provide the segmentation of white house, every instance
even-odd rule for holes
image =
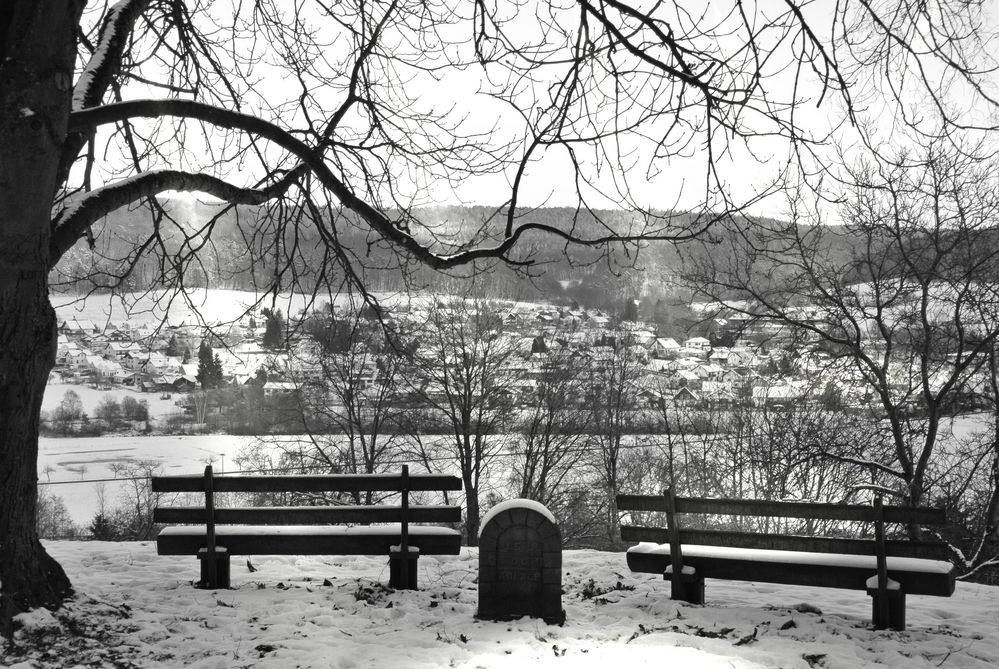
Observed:
[[[710,362],[720,365],[727,365],[731,350],[727,347],[715,347],[711,352],[708,358]]]
[[[673,357],[679,354],[681,347],[679,343],[673,338],[666,337],[656,339],[653,350],[656,357],[664,358]]]
[[[289,382],[282,382],[268,381],[263,387],[264,397],[270,397],[282,395],[291,395],[298,391],[298,387],[295,383]]]
[[[693,337],[686,340],[683,344],[684,348],[693,349],[704,351],[710,349],[710,341],[703,337]]]

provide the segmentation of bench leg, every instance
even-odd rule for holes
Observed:
[[[673,582],[671,573],[665,573],[663,579],[671,582],[671,599],[676,600],[685,601],[692,604],[703,605],[705,600],[705,588],[704,577],[698,574],[682,574],[679,582]]]
[[[880,598],[876,589],[869,589],[867,593],[871,596],[872,602],[872,623],[875,629],[890,629],[898,631],[904,631],[906,625],[905,614],[905,605],[906,599],[905,592],[901,590],[891,590],[887,591],[887,604],[888,616],[887,627],[879,623],[879,612]]]
[[[198,556],[201,567],[201,578],[196,587],[203,589],[230,589],[230,557],[226,547],[216,547],[214,557],[209,557],[207,548],[199,549]]]
[[[411,549],[408,554],[404,554],[400,551],[392,550],[390,553],[390,575],[389,586],[395,589],[403,589],[414,590],[418,589],[417,580],[417,569],[419,554],[418,550]]]

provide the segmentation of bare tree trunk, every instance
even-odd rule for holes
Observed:
[[[57,186],[58,167],[67,129],[75,52],[75,29],[83,3],[16,0],[0,9],[0,184],[0,511],[0,633],[9,632],[13,614],[38,606],[56,608],[73,590],[63,569],[42,548],[36,529],[38,438],[41,403],[49,371],[54,367],[56,348],[56,318],[48,297],[47,275],[50,264],[50,217]]]
[[[56,334],[55,315],[48,298],[45,275],[39,274],[33,277],[27,277],[0,291],[0,433],[0,508],[4,509],[0,516],[0,632],[9,627],[11,616],[39,605],[54,609],[73,592],[68,578],[60,566],[46,552],[40,543],[36,529],[37,476],[36,468],[40,411],[47,377],[55,362]]]
[[[480,528],[480,515],[479,492],[471,478],[466,476],[463,481],[466,494],[466,539],[467,545],[471,547],[478,546],[478,536]]]

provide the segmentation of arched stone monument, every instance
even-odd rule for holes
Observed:
[[[551,624],[561,624],[566,620],[561,600],[562,549],[560,532],[553,516],[544,506],[533,500],[515,499],[498,504],[489,511],[483,520],[479,538],[479,603],[477,617],[495,620],[508,620],[524,616],[540,618]]]

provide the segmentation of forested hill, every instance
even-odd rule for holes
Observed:
[[[204,286],[250,290],[269,286],[275,272],[275,257],[283,257],[291,247],[305,271],[298,278],[307,287],[319,280],[317,268],[322,267],[325,247],[313,225],[302,225],[294,235],[290,229],[281,233],[266,208],[241,207],[226,209],[220,204],[184,199],[165,199],[158,217],[151,215],[148,206],[117,210],[95,226],[93,247],[82,240],[67,254],[52,276],[57,289],[80,290],[91,287],[93,280],[104,285],[131,269],[122,284],[128,291],[152,287],[165,266],[171,272],[176,263],[164,261],[164,256],[196,248],[199,260],[183,267],[183,284],[189,287]],[[614,248],[609,254],[581,247],[565,248],[556,238],[526,235],[519,258],[537,261],[528,270],[515,270],[498,263],[479,265],[446,275],[409,262],[404,274],[393,251],[349,214],[323,212],[336,233],[336,238],[362,272],[369,289],[384,292],[411,288],[435,291],[452,290],[454,276],[477,275],[477,288],[484,296],[527,300],[544,299],[619,313],[626,301],[641,299],[642,317],[650,317],[657,305],[684,300],[673,280],[681,270],[681,257],[688,259],[706,251],[692,244],[679,253],[675,244],[662,242],[645,245],[637,254]],[[480,231],[501,226],[495,208],[441,206],[420,209],[413,213],[425,227],[410,227],[417,238],[488,240]],[[633,213],[610,210],[591,212],[552,207],[524,212],[517,221],[541,223],[587,236],[605,234],[608,228],[638,230],[645,222]],[[709,233],[714,244],[724,246],[726,238],[733,233],[729,226],[715,225]],[[683,214],[672,217],[676,225],[689,224],[693,218]],[[290,288],[290,275],[285,272],[283,289]],[[136,258],[136,248],[143,248],[143,256]]]

